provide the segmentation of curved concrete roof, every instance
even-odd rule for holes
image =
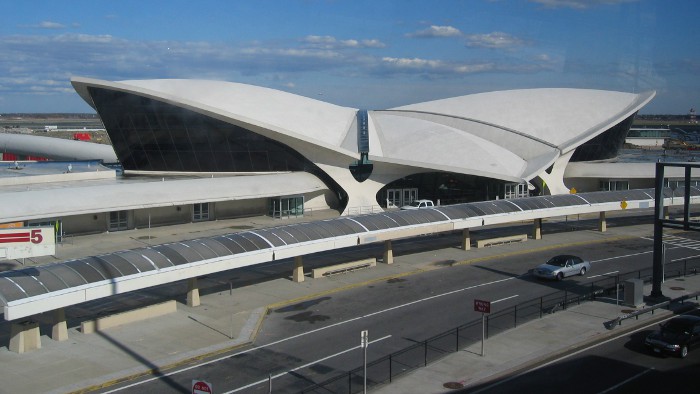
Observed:
[[[0,133],[0,147],[5,151],[17,154],[39,156],[54,160],[101,160],[105,163],[119,163],[116,155],[111,145],[102,144],[57,138],[23,134],[18,134]]]
[[[252,125],[314,144],[338,150],[355,118],[356,109],[344,107],[277,90],[250,85],[222,81],[169,79],[145,80],[134,80],[114,82],[74,77],[71,81],[75,89],[84,100],[94,107],[87,88],[91,86],[111,90],[123,91],[151,98],[201,113],[205,113],[231,123]]]
[[[501,91],[476,94],[404,106],[380,112],[384,118],[388,115],[425,120],[434,124],[430,128],[417,122],[405,122],[401,129],[395,131],[383,126],[384,138],[396,144],[401,137],[396,135],[401,133],[405,141],[407,135],[444,135],[422,148],[423,154],[406,156],[420,159],[430,157],[446,160],[444,153],[459,145],[468,149],[469,164],[476,169],[489,169],[500,174],[529,179],[540,173],[559,157],[609,129],[635,113],[655,96],[655,91],[638,94],[598,90],[549,88]],[[393,152],[394,157],[403,152]],[[453,161],[459,157],[447,157]]]
[[[501,91],[469,95],[409,105],[385,110],[369,111],[370,160],[417,168],[416,172],[435,170],[477,175],[516,182],[533,178],[555,162],[558,158],[631,116],[654,97],[655,91],[638,94],[599,90],[550,88]],[[320,163],[328,156],[313,151],[321,147],[346,156],[359,157],[356,146],[357,134],[356,109],[338,106],[309,98],[271,89],[229,82],[196,80],[149,80],[112,82],[83,78],[72,78],[76,90],[88,103],[92,103],[87,87],[91,86],[131,93],[163,101],[235,124],[249,126],[267,137],[287,143],[293,141],[313,161]]]

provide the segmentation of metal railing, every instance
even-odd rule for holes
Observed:
[[[566,289],[558,291],[514,305],[492,313],[486,316],[486,339],[528,322],[584,302],[615,294],[624,286],[624,281],[631,279],[640,279],[647,283],[651,282],[652,268],[601,278],[584,287],[579,287],[572,290]],[[375,360],[367,364],[367,387],[370,388],[389,383],[396,377],[425,366],[444,357],[481,341],[482,329],[482,322],[479,318],[424,340],[408,347]],[[351,394],[363,391],[363,365],[322,382],[308,387],[298,393]],[[700,257],[665,264],[665,279],[677,277],[695,275],[700,271]]]
[[[364,206],[348,207],[343,214],[343,216],[354,216],[375,213],[379,213],[384,211],[384,209],[378,205],[367,205],[369,206]]]

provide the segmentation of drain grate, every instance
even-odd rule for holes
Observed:
[[[674,286],[669,288],[672,290],[677,290],[675,291],[684,290],[686,289],[683,287]]]

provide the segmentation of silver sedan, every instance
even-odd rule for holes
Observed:
[[[533,270],[533,274],[538,278],[553,279],[561,280],[565,277],[575,275],[584,275],[590,270],[591,266],[590,262],[583,259],[577,256],[571,255],[559,255],[550,259],[548,262],[537,267]]]

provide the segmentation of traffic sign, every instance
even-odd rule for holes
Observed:
[[[479,312],[486,313],[490,313],[491,302],[490,301],[480,300],[475,299],[474,302],[474,311]]]
[[[212,386],[211,383],[199,380],[192,380],[192,394],[212,394],[213,392]]]

